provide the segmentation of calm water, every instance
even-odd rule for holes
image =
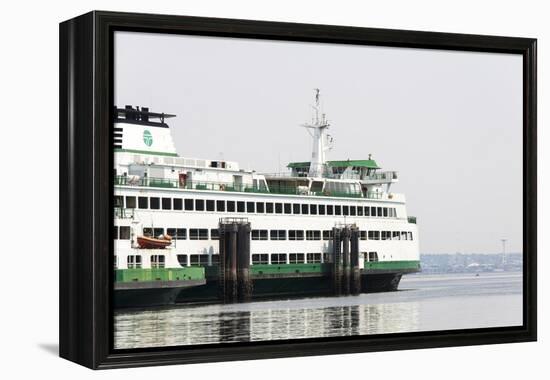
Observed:
[[[115,348],[128,348],[269,340],[420,331],[522,325],[522,273],[483,273],[478,277],[472,274],[418,275],[404,276],[400,284],[400,291],[355,296],[299,299],[255,302],[244,304],[193,306],[178,306],[159,309],[116,312],[115,317]]]

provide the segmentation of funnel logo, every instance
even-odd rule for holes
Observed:
[[[153,142],[153,138],[151,132],[147,130],[146,129],[143,133],[143,140],[145,144],[146,145],[150,147],[151,146]]]

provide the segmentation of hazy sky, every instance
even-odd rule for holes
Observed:
[[[334,138],[334,148],[328,154],[329,160],[366,158],[371,152],[382,169],[399,171],[400,182],[392,187],[393,192],[405,193],[409,215],[418,216],[421,253],[488,253],[501,252],[501,238],[508,238],[507,251],[522,252],[522,57],[516,55],[252,40],[117,32],[115,38],[115,99],[118,106],[131,105],[149,106],[152,111],[177,114],[177,118],[170,120],[177,150],[181,156],[238,161],[242,167],[274,173],[291,161],[310,161],[312,137],[299,125],[311,120],[314,88],[320,88],[324,112],[331,123],[329,132]]]

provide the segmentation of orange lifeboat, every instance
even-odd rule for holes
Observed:
[[[171,244],[172,240],[171,236],[167,235],[162,235],[157,238],[146,236],[137,236],[137,242],[140,248],[145,249],[163,249]]]

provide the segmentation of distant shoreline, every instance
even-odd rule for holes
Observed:
[[[521,253],[491,254],[469,253],[471,254],[454,253],[456,254],[420,254],[420,260],[423,273],[439,273],[443,274],[448,273],[492,273],[515,272],[521,272],[523,268],[523,257]]]

